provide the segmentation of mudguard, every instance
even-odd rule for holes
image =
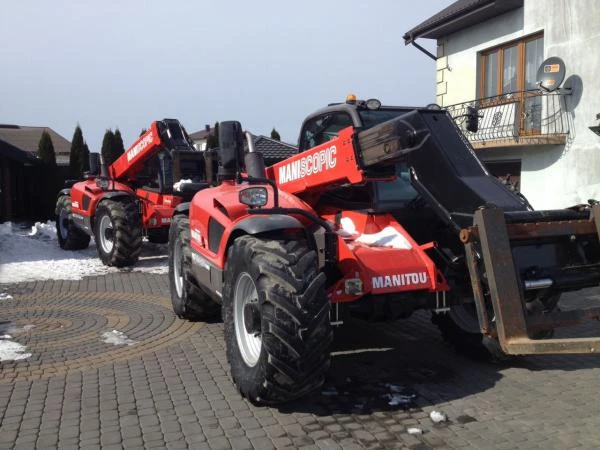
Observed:
[[[265,232],[285,229],[298,228],[305,229],[304,225],[297,219],[291,216],[279,214],[272,214],[274,215],[252,216],[236,224],[231,231],[231,236],[238,230],[244,231],[247,234],[253,235]]]
[[[57,199],[64,195],[70,195],[71,189],[69,188],[65,188],[61,190],[60,190],[57,196]]]

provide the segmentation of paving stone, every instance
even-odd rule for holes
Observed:
[[[334,356],[327,384],[314,394],[280,408],[256,407],[240,397],[228,374],[222,323],[189,322],[175,318],[171,308],[166,275],[117,272],[81,281],[53,281],[25,283],[6,287],[16,299],[3,302],[3,319],[19,324],[36,323],[24,342],[36,357],[29,360],[0,364],[0,448],[150,448],[303,448],[307,449],[387,448],[471,448],[475,449],[534,448],[595,448],[600,440],[595,397],[600,387],[600,355],[527,357],[495,367],[473,362],[448,350],[426,314],[416,313],[408,320],[386,323],[349,322],[336,331],[335,348],[359,342],[360,347],[386,350]],[[134,346],[110,346],[99,342],[101,332],[117,328],[139,342]],[[394,408],[388,404],[391,386],[400,386],[416,396],[408,408]],[[451,420],[439,427],[428,418],[431,410],[444,411]],[[408,435],[407,427],[421,426],[424,435]],[[334,389],[339,395],[322,395]]]

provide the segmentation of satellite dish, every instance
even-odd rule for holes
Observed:
[[[559,88],[560,84],[564,81],[566,69],[565,70],[565,65],[562,59],[558,57],[550,57],[543,61],[537,72],[537,82],[540,88],[546,91],[551,92]]]

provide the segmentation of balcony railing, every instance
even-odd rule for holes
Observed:
[[[481,148],[526,145],[557,144],[566,144],[570,126],[570,118],[566,108],[565,100],[567,93],[561,91],[545,92],[538,90],[530,90],[510,93],[499,96],[485,98],[457,104],[446,107],[450,114],[472,144],[474,148]],[[469,113],[473,113],[474,107],[479,117],[477,131],[468,131]]]

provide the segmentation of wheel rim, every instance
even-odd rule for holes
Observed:
[[[112,251],[114,244],[114,231],[112,222],[109,216],[102,216],[99,227],[99,235],[100,245],[103,251],[108,254]]]
[[[183,295],[183,264],[182,259],[183,253],[181,240],[177,239],[174,245],[173,260],[173,273],[174,283],[177,295],[181,299]]]
[[[65,209],[61,209],[59,216],[59,231],[60,235],[63,240],[67,239],[68,235],[69,219],[69,212]]]
[[[260,334],[256,335],[247,332],[244,314],[244,309],[247,304],[254,303],[258,303],[258,299],[256,287],[252,278],[249,274],[244,272],[240,276],[237,281],[234,293],[233,318],[237,342],[242,357],[246,364],[251,367],[256,365],[260,356],[262,345],[262,341]]]

